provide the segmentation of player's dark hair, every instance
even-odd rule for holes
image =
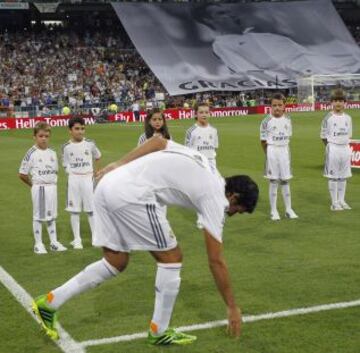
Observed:
[[[331,95],[331,101],[346,101],[346,96],[344,90],[340,88],[338,88],[334,90]]]
[[[73,117],[69,119],[68,124],[69,129],[71,130],[74,125],[78,123],[79,124],[83,126],[85,126],[85,121],[82,117],[76,116],[78,117]]]
[[[35,126],[33,131],[33,135],[35,136],[40,132],[38,131],[43,131],[51,133],[51,127],[48,123],[44,122],[38,122]]]
[[[282,93],[278,92],[276,92],[276,94],[275,92],[271,98],[271,105],[274,99],[275,100],[279,100],[283,101],[284,104],[286,99],[285,97]]]
[[[245,175],[238,175],[225,178],[226,185],[225,186],[225,193],[235,193],[238,200],[238,204],[245,207],[245,212],[249,213],[253,212],[256,206],[258,200],[259,194],[259,190],[258,186],[249,176]]]
[[[145,134],[147,139],[151,138],[154,134],[156,132],[161,133],[161,135],[165,138],[169,140],[170,136],[166,122],[165,116],[164,115],[162,111],[158,108],[154,108],[147,113],[144,124],[145,130]],[[163,126],[161,127],[159,131],[155,131],[155,129],[151,126],[150,121],[154,114],[160,114],[163,121]]]

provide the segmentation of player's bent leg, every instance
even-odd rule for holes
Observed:
[[[103,247],[103,251],[104,257],[110,265],[117,269],[118,272],[123,272],[126,268],[128,264],[129,260],[129,254],[125,252],[123,252],[115,251],[105,247]]]
[[[172,328],[169,328],[169,325],[176,300],[180,287],[181,280],[180,275],[182,264],[182,254],[180,248],[177,247],[171,250],[160,252],[151,252],[151,253],[158,263],[157,266],[157,272],[155,286],[155,302],[153,315],[148,336],[148,342],[153,345],[168,345],[173,344],[182,345],[191,343],[196,340],[195,336],[190,335],[179,332]]]
[[[49,292],[48,294],[42,295],[35,299],[32,306],[33,311],[41,321],[41,324],[45,331],[51,338],[56,339],[59,337],[56,327],[57,311],[63,304],[73,297],[99,285],[106,280],[114,277],[120,272],[112,263],[117,264],[122,271],[126,267],[128,260],[128,254],[119,253],[115,254],[115,251],[111,256],[112,264],[104,257],[103,259],[89,265],[82,271],[73,277],[61,286]],[[104,253],[110,258],[108,249],[104,249]]]

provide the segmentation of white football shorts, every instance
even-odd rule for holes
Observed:
[[[289,146],[280,146],[268,145],[267,148],[265,168],[264,175],[265,178],[273,180],[280,180],[284,181],[288,180],[292,178],[291,164],[290,151]]]
[[[144,251],[165,251],[173,249],[177,246],[177,241],[175,236],[166,217],[166,207],[160,206],[155,199],[147,204],[128,203],[119,198],[119,206],[109,205],[106,201],[106,192],[109,192],[101,184],[96,187],[94,201],[95,206],[94,219],[95,228],[92,241],[93,245],[97,247],[105,247],[115,251],[128,252],[135,250]]]
[[[335,179],[343,179],[348,178],[352,176],[351,169],[351,149],[349,145],[339,145],[330,143],[326,145],[325,159],[324,176],[328,178]]]
[[[38,221],[51,221],[57,218],[57,184],[42,184],[44,185],[33,184],[31,190],[33,209],[33,220]]]
[[[68,179],[67,190],[66,207],[66,211],[71,212],[78,213],[82,211],[90,213],[94,211],[94,183],[92,175],[69,175]]]

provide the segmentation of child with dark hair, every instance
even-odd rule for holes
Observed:
[[[97,169],[101,154],[94,141],[85,138],[85,120],[81,117],[74,117],[69,120],[68,127],[69,125],[70,140],[62,146],[62,155],[63,165],[68,176],[68,181],[66,211],[70,212],[70,218],[74,239],[71,244],[76,249],[83,249],[80,233],[80,215],[81,211],[87,212],[91,232],[93,232],[93,213],[94,209],[93,200],[93,188],[94,190],[93,176]]]
[[[298,218],[291,205],[291,198],[289,181],[292,177],[289,143],[292,135],[292,126],[290,118],[285,113],[285,97],[280,93],[275,93],[271,100],[271,104],[272,112],[263,119],[260,129],[260,140],[266,156],[266,162],[264,175],[269,181],[270,219],[276,221],[280,220],[280,216],[277,207],[277,193],[278,187],[280,184],[285,207],[285,217],[292,219]]]
[[[166,122],[165,116],[159,108],[154,108],[147,113],[144,124],[145,131],[139,138],[138,142],[138,146],[144,143],[148,139],[154,136],[161,136],[166,139],[171,139]]]

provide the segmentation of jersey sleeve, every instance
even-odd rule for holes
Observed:
[[[222,243],[222,238],[223,230],[225,219],[225,206],[223,201],[218,199],[214,197],[206,197],[201,200],[200,212],[202,225],[218,242]]]
[[[268,119],[264,119],[261,123],[260,128],[260,140],[263,141],[267,141],[268,134],[267,127],[268,123]]]
[[[54,154],[53,152],[54,156],[55,162],[55,169],[58,173],[59,168],[57,154],[54,150]]]
[[[25,175],[31,174],[30,173],[30,172],[32,165],[32,160],[31,156],[28,156],[28,152],[24,157],[22,161],[19,169],[19,173]]]
[[[101,153],[97,146],[96,145],[94,141],[92,144],[92,155],[93,159],[95,159],[96,160],[101,158]]]
[[[292,137],[293,132],[292,123],[291,119],[289,117],[289,137]]]
[[[214,146],[216,150],[219,146],[219,142],[218,133],[217,129],[215,129],[214,145]]]
[[[192,126],[191,128],[190,128],[186,131],[185,140],[185,144],[184,142],[185,146],[186,146],[191,148],[192,146],[192,133],[194,129]]]
[[[349,137],[351,140],[352,136],[352,119],[349,115]]]
[[[139,137],[137,146],[139,146],[145,143],[146,139],[146,136],[144,132],[140,137]]]
[[[66,172],[67,168],[67,167],[69,163],[68,154],[66,149],[66,145],[63,145],[61,149],[61,157],[62,165],[64,168]]]
[[[321,126],[320,137],[322,139],[327,139],[329,133],[328,118],[329,117],[325,117],[322,122]]]

